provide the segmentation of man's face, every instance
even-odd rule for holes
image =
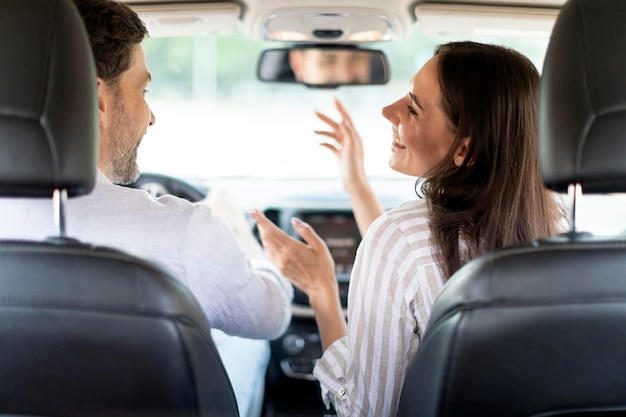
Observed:
[[[370,81],[370,57],[367,52],[334,50],[312,48],[292,51],[296,56],[291,59],[292,67],[297,78],[306,83],[311,84],[362,84]]]
[[[121,75],[118,85],[108,87],[108,108],[110,112],[106,132],[106,138],[103,138],[103,145],[107,148],[100,151],[106,155],[105,165],[107,168],[105,173],[112,182],[119,184],[133,183],[139,177],[139,169],[137,163],[137,152],[139,145],[149,126],[155,123],[155,119],[145,99],[147,88],[151,78],[146,65],[144,53],[140,45],[136,45],[134,50],[130,68]]]

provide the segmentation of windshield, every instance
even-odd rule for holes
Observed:
[[[237,198],[246,207],[257,207],[263,198],[270,200],[283,191],[277,189],[277,180],[287,180],[300,192],[311,192],[316,189],[326,195],[341,191],[336,157],[318,144],[323,140],[312,131],[327,128],[314,114],[316,110],[338,119],[333,103],[335,97],[341,100],[351,114],[362,136],[365,155],[365,168],[380,196],[391,191],[402,200],[416,198],[412,179],[392,171],[387,163],[390,152],[391,132],[390,123],[381,116],[381,108],[407,94],[411,77],[432,55],[436,45],[461,38],[420,33],[418,29],[403,41],[373,44],[366,47],[382,49],[390,62],[390,81],[387,85],[364,86],[346,86],[333,90],[308,88],[303,85],[261,82],[256,77],[256,63],[261,50],[285,45],[253,41],[240,32],[226,34],[168,38],[148,38],[143,45],[152,78],[147,99],[156,117],[157,123],[149,129],[139,151],[139,164],[143,172],[157,172],[212,187],[216,182],[237,181]],[[601,234],[622,233],[626,231],[626,199],[622,196],[585,196],[577,212],[579,228]],[[464,37],[463,39],[507,45],[527,55],[541,72],[548,38]]]
[[[366,171],[372,178],[397,178],[401,175],[388,168],[387,161],[390,151],[391,134],[390,123],[381,116],[381,108],[407,94],[411,77],[433,54],[434,45],[453,40],[447,37],[415,33],[404,41],[373,44],[367,46],[383,50],[390,62],[391,78],[389,84],[370,86],[346,86],[333,90],[308,88],[302,85],[260,82],[256,77],[256,62],[261,50],[282,45],[252,41],[241,32],[182,38],[150,38],[145,41],[144,48],[152,79],[147,98],[158,121],[149,130],[141,146],[139,163],[143,171],[155,171],[190,179],[204,179],[227,177],[282,178],[337,178],[337,165],[334,155],[318,145],[323,140],[312,132],[316,129],[325,129],[325,125],[314,116],[315,109],[336,118],[333,98],[339,98],[351,114],[363,138],[366,158]],[[540,69],[548,39],[507,39],[507,44],[527,54]],[[476,38],[480,41],[493,42],[497,39]]]

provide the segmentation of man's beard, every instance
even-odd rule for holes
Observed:
[[[130,184],[138,179],[140,172],[137,163],[137,152],[140,140],[130,140],[136,138],[139,134],[134,131],[132,122],[121,99],[118,99],[109,135],[111,150],[110,154],[112,171],[112,176],[111,181],[117,184]]]

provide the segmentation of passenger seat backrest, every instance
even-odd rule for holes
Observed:
[[[522,416],[610,416],[626,414],[626,241],[625,237],[603,238],[576,231],[573,217],[571,231],[559,236],[492,252],[469,262],[451,277],[433,306],[431,317],[403,387],[398,416],[446,417],[451,416],[511,417]],[[571,193],[573,214],[576,200],[583,193],[626,192],[626,32],[626,2],[622,0],[568,0],[557,18],[548,48],[542,73],[539,108],[539,133],[541,172],[546,186],[555,191]]]
[[[71,0],[1,0],[0,5],[0,183],[0,197],[54,198],[59,235],[44,242],[0,241],[0,415],[28,415],[44,417],[91,417],[238,416],[237,407],[231,385],[210,334],[209,323],[191,292],[178,280],[161,267],[118,250],[93,246],[64,236],[64,202],[66,197],[85,195],[94,188],[98,142],[98,115],[95,64],[81,17]]]

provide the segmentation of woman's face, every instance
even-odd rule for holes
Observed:
[[[437,65],[438,57],[434,56],[414,75],[411,83],[409,93],[404,97],[394,103],[383,108],[382,113],[392,124],[392,144],[389,165],[394,170],[407,175],[420,177],[442,160],[449,150],[455,138],[455,128],[444,112],[442,106],[442,100],[437,73]]]

